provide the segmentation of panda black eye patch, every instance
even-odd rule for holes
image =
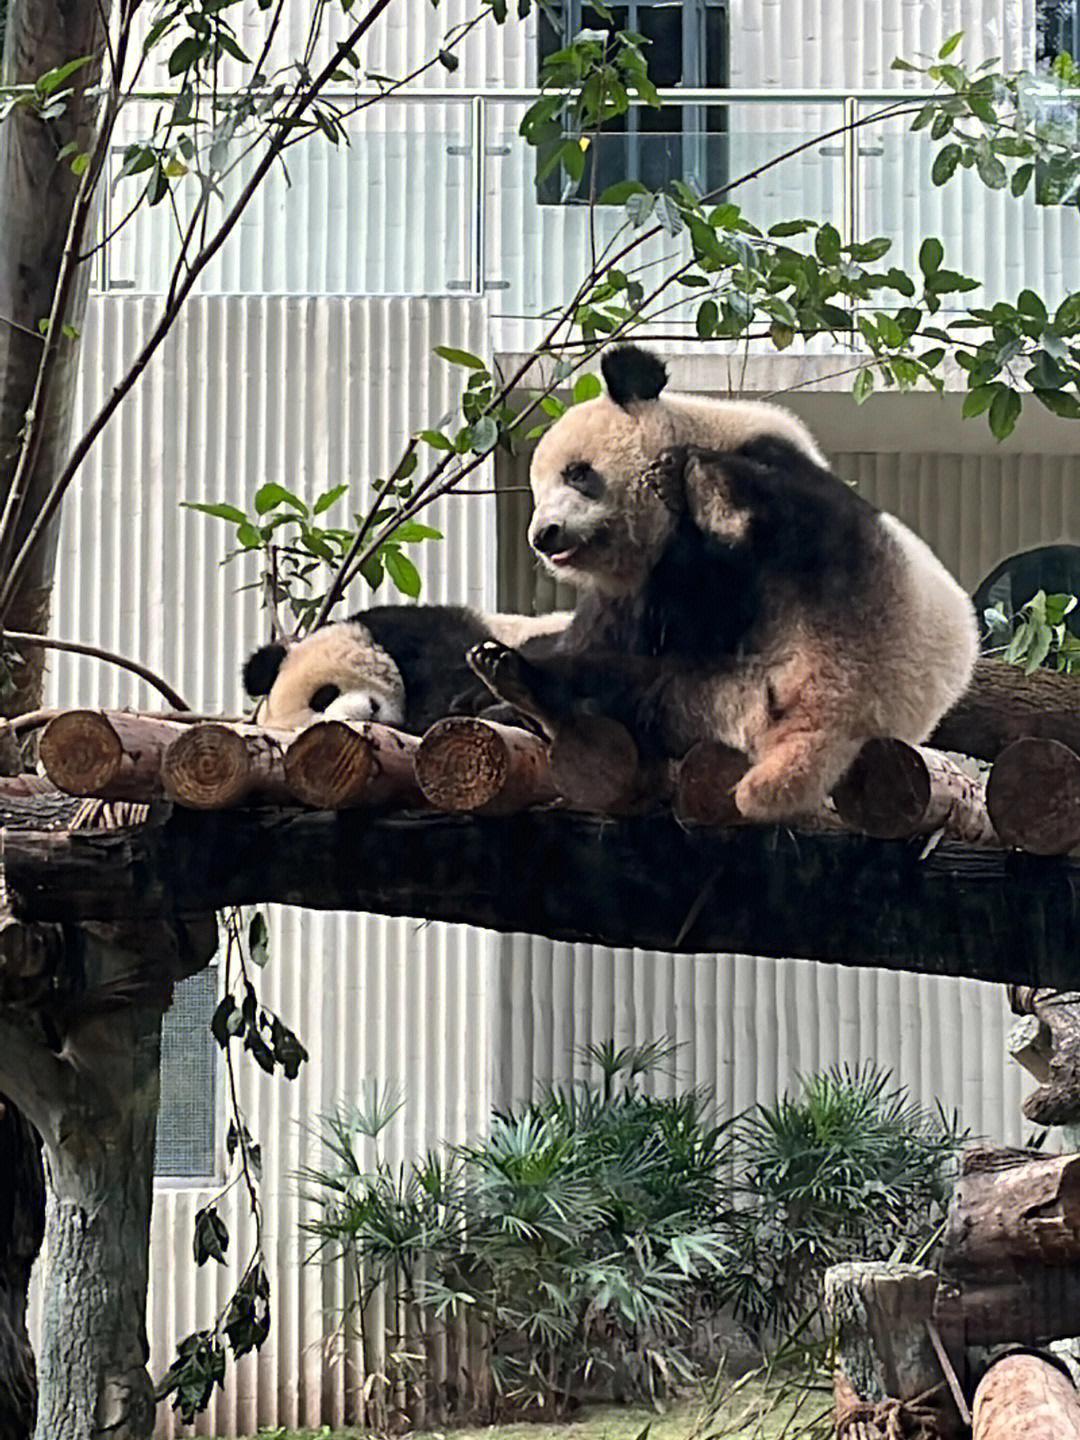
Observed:
[[[600,499],[604,492],[605,484],[602,476],[586,462],[577,462],[566,467],[563,473],[563,479],[566,484],[580,493],[587,499]]]
[[[311,709],[317,712],[324,712],[341,694],[340,688],[332,684],[325,684],[317,689],[311,696],[310,705]]]

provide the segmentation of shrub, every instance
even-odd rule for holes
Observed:
[[[817,1309],[825,1268],[845,1260],[911,1258],[927,1252],[939,1234],[952,1185],[956,1158],[967,1135],[939,1107],[931,1112],[911,1102],[905,1089],[891,1087],[889,1073],[870,1064],[861,1068],[835,1067],[801,1082],[797,1094],[753,1109],[736,1122],[731,1135],[735,1202],[726,1235],[733,1255],[719,1291],[758,1332],[783,1332]]]

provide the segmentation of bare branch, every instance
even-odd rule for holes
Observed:
[[[189,711],[191,707],[165,680],[138,662],[102,648],[81,642],[71,641],[7,630],[2,632],[3,636],[19,645],[26,645],[86,656],[111,664],[134,674],[160,693],[173,706],[180,711]]]

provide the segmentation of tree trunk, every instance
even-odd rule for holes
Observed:
[[[108,1046],[110,1079],[107,1089],[92,1086],[72,1099],[58,1127],[59,1143],[48,1148],[47,1275],[45,1286],[40,1362],[41,1396],[35,1437],[42,1440],[143,1440],[153,1432],[155,1407],[152,1384],[146,1368],[149,1354],[145,1324],[155,1131],[158,1103],[161,1011],[131,1008],[98,1021],[92,1050],[99,1056]]]
[[[1012,742],[1023,737],[1051,738],[1080,751],[1080,679],[1043,669],[1026,676],[1019,668],[995,659],[979,659],[970,688],[941,722],[927,743],[932,747],[992,761]]]
[[[45,1190],[40,1141],[35,1131],[9,1102],[0,1100],[0,1198],[0,1440],[26,1440],[34,1428],[37,1388],[34,1357],[26,1327],[27,1293],[32,1265],[40,1248],[44,1225]]]
[[[0,214],[4,215],[0,250],[0,448],[0,503],[7,498],[17,453],[17,441],[31,402],[42,343],[38,325],[50,312],[78,185],[68,163],[58,163],[57,154],[71,141],[81,150],[89,148],[96,103],[86,92],[98,83],[100,68],[96,63],[75,74],[66,113],[47,123],[25,108],[16,106],[0,126]],[[3,83],[31,84],[50,69],[87,54],[101,57],[108,0],[69,0],[9,0],[4,7]],[[14,1236],[39,1236],[42,1222],[39,1142],[29,1126],[14,1121],[2,1163],[9,1187],[12,1227],[0,1226],[0,1303],[12,1316],[25,1311],[25,1293],[19,1302],[9,1290],[30,1267]],[[45,493],[70,444],[78,355],[78,342],[68,341],[64,346],[47,415],[47,428],[16,541],[24,535],[36,500]],[[48,622],[58,531],[55,523],[40,546],[5,621],[10,629],[43,634]],[[13,675],[13,691],[0,702],[0,715],[16,715],[41,705],[44,651],[27,647]],[[26,1350],[0,1343],[0,1407],[26,1387]],[[91,267],[85,265],[64,322],[82,329]],[[28,1427],[11,1431],[11,1440],[24,1440]]]

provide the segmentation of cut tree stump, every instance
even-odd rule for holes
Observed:
[[[1024,1099],[1024,1115],[1038,1125],[1064,1127],[1068,1132],[1066,1139],[1072,1149],[1080,1149],[1076,1132],[1080,1124],[1080,993],[1073,991],[1057,991],[1015,986],[1008,989],[1013,1012],[1023,1017],[1014,1025],[1009,1037],[1009,1053],[1038,1081],[1039,1087]]]
[[[291,794],[302,803],[317,809],[334,810],[395,804],[407,809],[422,809],[426,806],[414,772],[414,759],[419,743],[417,737],[377,724],[328,720],[310,725],[293,740],[285,754],[285,778]]]
[[[161,767],[165,751],[187,728],[182,723],[149,717],[87,710],[73,710],[57,715],[45,729],[40,742],[40,761],[50,781],[68,794],[114,800],[146,801],[162,794]]]
[[[749,767],[747,757],[741,752],[716,741],[700,741],[679,762],[676,775],[674,807],[676,815],[685,823],[714,826],[732,825],[743,821],[734,800],[734,789]]]
[[[1014,1353],[1003,1356],[991,1365],[977,1387],[973,1405],[973,1440],[1080,1440],[1080,1398],[1071,1380],[1060,1366],[1042,1356],[1026,1353]]]
[[[1008,746],[993,765],[987,789],[987,806],[997,832],[1006,845],[1044,856],[1067,854],[1080,844],[1080,755],[1056,739],[1022,738]]]
[[[544,741],[526,730],[473,717],[448,717],[435,723],[422,738],[414,758],[416,780],[426,800],[437,809],[450,813],[508,814],[537,805],[549,803],[557,798]]]
[[[1080,679],[1041,668],[1028,676],[1022,670],[998,660],[979,659],[969,690],[940,724],[928,742],[932,747],[994,761],[1009,744],[1023,737],[1054,739],[1080,752]]]
[[[837,1336],[837,1370],[835,1380],[838,1419],[850,1440],[858,1440],[854,1423],[862,1426],[866,1437],[886,1434],[887,1402],[907,1402],[941,1437],[959,1434],[961,1422],[930,1333],[938,1281],[934,1271],[917,1266],[882,1262],[860,1262],[833,1266],[825,1272],[825,1309]],[[881,1423],[877,1425],[868,1407],[880,1407]],[[861,1404],[855,1413],[853,1395]]]
[[[943,830],[948,837],[972,845],[996,845],[1000,843],[987,810],[985,781],[967,773],[949,757],[933,750],[912,746],[898,740],[877,738],[868,741],[831,797],[840,818],[854,828],[877,839],[902,839]]]
[[[290,737],[253,727],[208,722],[188,727],[169,745],[162,758],[161,773],[163,788],[168,797],[190,808],[209,810],[225,809],[253,799],[286,802],[291,798],[285,776],[285,747]]]

